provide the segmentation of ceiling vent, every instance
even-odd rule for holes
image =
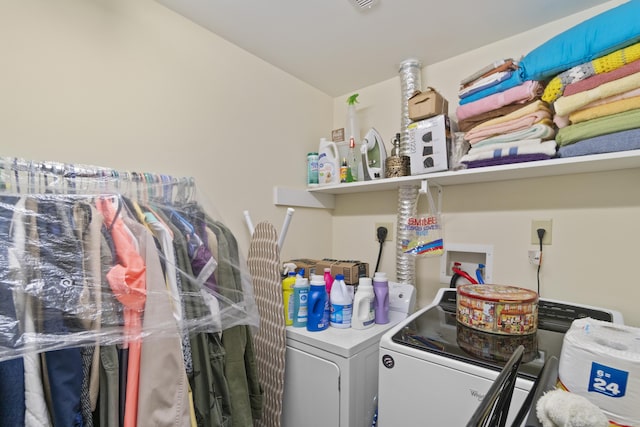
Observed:
[[[369,9],[376,4],[377,4],[377,0],[349,0],[359,9],[365,10]]]

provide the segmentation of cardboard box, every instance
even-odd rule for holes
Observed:
[[[287,263],[292,263],[296,265],[296,272],[298,272],[300,268],[304,268],[304,277],[309,279],[311,274],[319,274],[323,275],[323,270],[318,270],[321,272],[316,273],[317,269],[316,264],[321,261],[314,259],[307,259],[301,258],[303,259],[294,259],[285,262]]]
[[[452,133],[450,119],[445,115],[439,115],[434,117],[409,124],[408,129],[408,139],[411,175],[418,175],[433,172],[448,170],[448,154],[450,150]]]
[[[325,268],[331,268],[332,277],[338,274],[344,274],[345,284],[357,285],[360,277],[369,277],[369,268],[368,263],[364,263],[356,260],[338,260],[326,258],[317,263],[315,267],[317,272],[316,274],[323,274]]]
[[[438,115],[448,115],[448,102],[434,89],[429,86],[425,92],[416,91],[408,101],[409,111],[409,118],[413,121],[417,121]]]

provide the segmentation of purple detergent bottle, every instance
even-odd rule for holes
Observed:
[[[385,324],[389,323],[389,286],[386,273],[380,272],[375,272],[373,279],[373,286],[375,297],[375,324]]]

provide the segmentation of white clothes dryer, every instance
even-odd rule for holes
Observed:
[[[310,332],[303,328],[287,327],[287,340],[282,421],[282,427],[371,427],[377,401],[378,383],[379,342],[382,335],[407,317],[415,308],[415,288],[411,285],[389,282],[390,308],[390,320],[388,324],[374,326],[363,330],[330,328],[317,332]]]

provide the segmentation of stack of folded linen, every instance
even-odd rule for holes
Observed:
[[[592,154],[640,149],[640,43],[636,43],[572,68],[555,77],[546,88],[543,98],[552,102],[555,110],[554,122],[560,129],[556,138],[560,147],[559,157],[569,157]]]
[[[473,87],[465,80],[460,91],[460,105],[456,111],[459,127],[472,146],[467,157],[462,159],[470,167],[552,157],[552,144],[559,146],[558,156],[572,156],[640,148],[640,112],[639,93],[633,91],[640,87],[636,61],[640,60],[640,0],[631,0],[584,21],[550,39],[531,51],[513,65],[511,74],[476,83],[479,87]],[[555,121],[560,130],[554,135],[556,127],[542,114],[550,108],[555,109]],[[534,108],[538,116],[528,116],[534,112],[524,108]],[[530,128],[510,128],[524,125],[529,124]],[[510,123],[495,122],[497,117]],[[506,128],[510,131],[489,136],[492,132],[505,132]],[[531,124],[534,117],[541,120]],[[483,152],[490,147],[490,155]]]
[[[476,167],[548,159],[556,155],[556,143],[552,139],[556,133],[551,120],[552,114],[548,104],[540,100],[535,100],[512,111],[508,114],[485,121],[473,127],[465,133],[465,139],[470,143],[471,147],[467,154],[460,160],[469,167]]]
[[[550,39],[526,55],[520,62],[521,73],[524,79],[548,81],[541,99],[551,104],[555,112],[554,121],[559,130],[555,138],[559,147],[558,156],[565,157],[636,149],[640,148],[640,100],[636,91],[640,86],[640,26],[640,0],[631,0],[584,21]]]
[[[531,80],[515,84],[518,77],[512,78],[518,67],[516,62],[510,59],[495,63],[492,70],[483,74],[474,83],[468,78],[462,81],[460,91],[460,105],[456,111],[459,131],[465,132],[464,139],[468,141],[471,147],[461,160],[468,168],[545,159],[553,157],[556,152],[556,145],[554,141],[542,143],[554,137],[555,131],[552,121],[552,113],[547,103],[539,100],[544,88],[540,82]]]

